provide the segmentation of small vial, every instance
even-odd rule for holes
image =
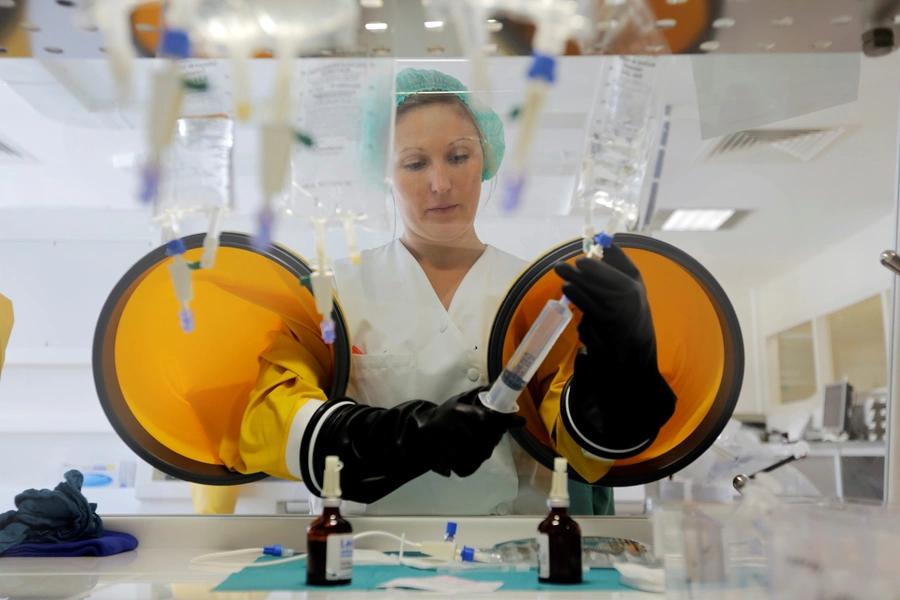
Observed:
[[[456,543],[455,535],[457,530],[457,524],[454,522],[448,522],[447,525],[444,540],[446,542]]]
[[[539,526],[537,532],[538,556],[538,575],[540,583],[559,584],[580,584],[583,578],[582,565],[582,543],[580,526],[568,515],[569,500],[567,482],[567,461],[563,458],[556,458],[554,465],[553,482],[548,506],[550,511],[547,517]]]
[[[352,578],[353,537],[351,524],[341,517],[339,508],[341,491],[339,485],[339,471],[342,465],[336,456],[327,456],[323,490],[323,513],[307,527],[307,585],[322,586],[348,585]]]

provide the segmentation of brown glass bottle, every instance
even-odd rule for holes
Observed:
[[[326,499],[322,514],[310,524],[307,530],[307,585],[326,586],[345,585],[351,583],[352,571],[352,553],[353,545],[351,525],[340,515],[338,502],[331,503]]]
[[[582,543],[580,526],[569,516],[567,506],[552,506],[549,515],[538,527],[538,571],[540,583],[559,584],[574,584],[581,583],[583,579],[582,562]]]

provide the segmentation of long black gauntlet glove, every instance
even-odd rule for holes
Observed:
[[[334,399],[320,407],[307,425],[301,445],[300,462],[303,479],[312,493],[320,496],[326,455],[338,455],[344,466],[341,473],[342,494],[345,499],[365,503],[375,502],[412,480],[431,470],[448,477],[453,473],[462,477],[472,475],[491,455],[508,429],[524,425],[524,419],[513,414],[498,413],[485,408],[476,397],[485,388],[478,388],[455,397],[440,405],[424,400],[409,401],[389,409],[363,406],[348,398]]]
[[[557,274],[566,281],[562,292],[584,313],[578,329],[583,348],[576,357],[573,376],[564,390],[561,403],[561,414],[568,433],[589,453],[605,458],[624,458],[636,455],[651,445],[661,428],[673,414],[676,397],[658,369],[655,334],[645,288],[638,269],[619,247],[614,244],[605,250],[603,261],[582,256],[575,264],[561,263],[555,267]]]

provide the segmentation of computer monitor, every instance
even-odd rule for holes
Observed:
[[[848,412],[852,409],[853,401],[853,387],[847,382],[839,382],[826,385],[824,393],[823,418],[823,430],[837,434],[839,434],[845,431],[848,417]]]

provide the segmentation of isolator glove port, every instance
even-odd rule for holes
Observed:
[[[300,451],[301,470],[304,481],[312,493],[320,495],[326,455],[338,455],[343,465],[341,480],[343,498],[362,503],[375,502],[412,480],[432,470],[444,476],[455,474],[462,477],[472,475],[491,455],[509,429],[525,425],[525,420],[517,415],[499,413],[486,408],[478,402],[477,395],[485,388],[477,388],[457,396],[439,405],[425,400],[409,401],[389,409],[360,405],[348,398],[335,399],[322,405],[313,416],[306,428]]]
[[[563,292],[583,314],[578,330],[580,339],[584,346],[575,359],[574,373],[562,395],[561,412],[566,429],[585,451],[606,458],[624,458],[638,454],[651,445],[661,428],[674,413],[676,397],[658,368],[655,333],[645,288],[638,269],[620,248],[614,244],[606,250],[602,261],[586,257],[579,258],[574,265],[561,262],[554,269],[564,281]]]

